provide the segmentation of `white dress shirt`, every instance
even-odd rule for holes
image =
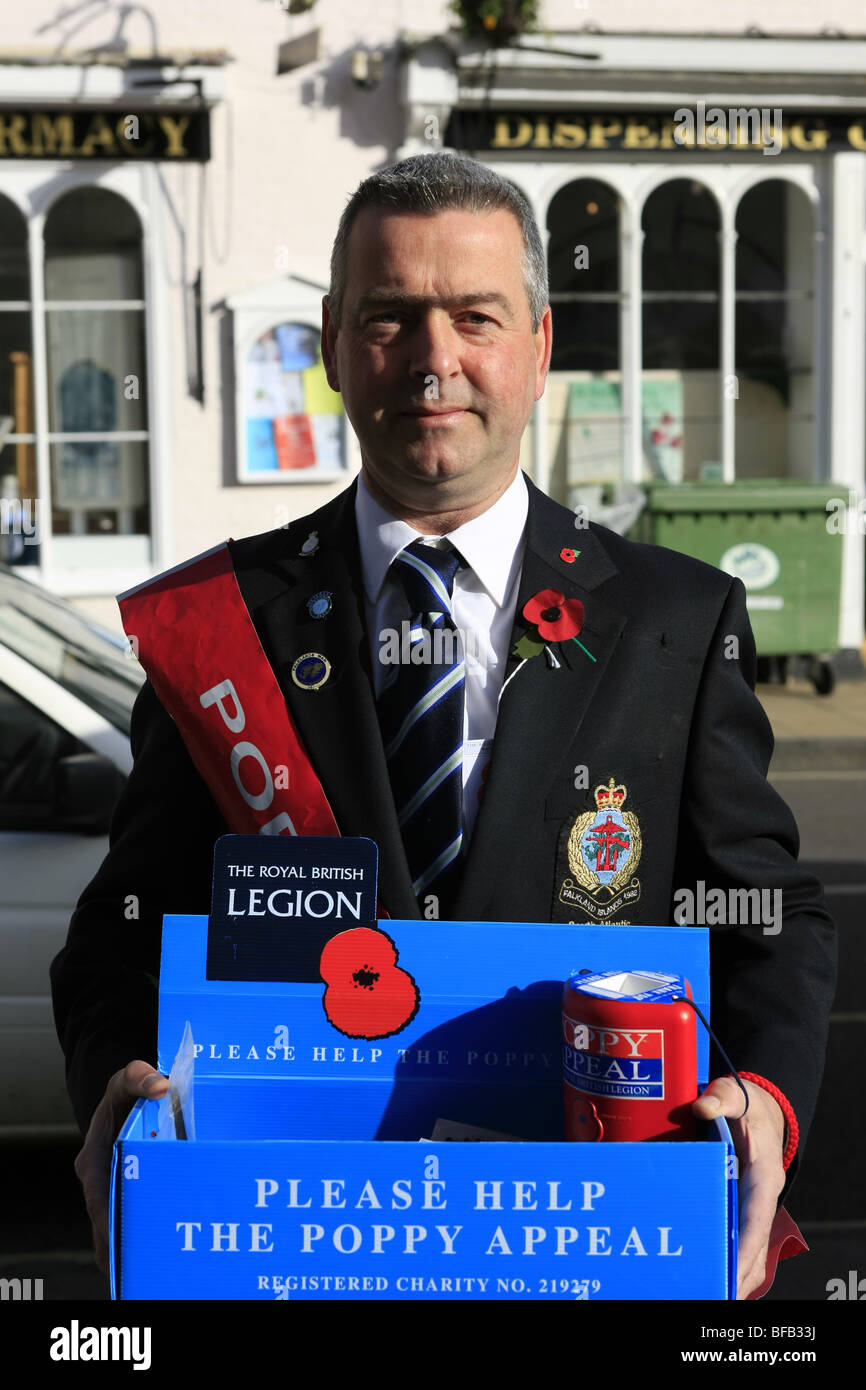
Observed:
[[[524,557],[528,493],[522,472],[518,469],[514,481],[486,512],[443,537],[419,537],[427,543],[440,547],[445,539],[460,551],[467,565],[455,575],[451,612],[462,643],[466,664],[463,761],[464,845],[468,843],[474,825],[483,771],[489,760],[516,607],[519,580]],[[390,629],[400,633],[410,616],[402,584],[389,570],[396,555],[421,535],[407,523],[393,517],[370,494],[361,475],[358,484],[355,508],[365,592],[365,604],[375,691],[379,696],[388,672],[380,657],[383,633]]]

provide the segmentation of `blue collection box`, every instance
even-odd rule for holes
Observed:
[[[421,996],[416,1015],[398,1033],[372,1041],[345,1036],[325,1015],[323,982],[207,978],[208,917],[166,915],[163,931],[159,1026],[159,1068],[168,1073],[189,1020],[196,1046],[193,1141],[158,1138],[159,1101],[138,1101],[116,1141],[112,1170],[111,1296],[123,1299],[726,1299],[735,1297],[737,1212],[734,1150],[725,1121],[708,1124],[702,1142],[570,1143],[564,1141],[561,1022],[562,983],[577,969],[671,972],[688,978],[698,1007],[709,1012],[708,932],[698,928],[380,921]],[[432,1142],[438,1119],[486,1128],[524,1142]],[[708,1042],[698,1024],[698,1083],[707,1081]]]

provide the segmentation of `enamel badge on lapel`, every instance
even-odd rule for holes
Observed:
[[[320,591],[312,596],[307,600],[306,607],[311,618],[318,619],[323,619],[329,615],[333,606],[333,597],[330,591]]]
[[[589,920],[601,923],[611,922],[626,905],[634,903],[640,896],[641,889],[636,873],[642,850],[642,837],[637,815],[621,808],[628,794],[625,784],[616,785],[612,776],[607,785],[599,784],[594,790],[596,810],[577,813],[567,837],[566,851],[569,873],[564,876],[556,893],[559,902],[569,910],[573,921]]]
[[[291,673],[292,679],[296,686],[302,689],[311,690],[319,690],[327,681],[331,672],[331,666],[326,657],[319,653],[311,652],[303,655],[294,662]]]
[[[312,531],[304,542],[300,549],[300,555],[307,557],[314,555],[317,551],[319,547],[319,539],[317,531]]]

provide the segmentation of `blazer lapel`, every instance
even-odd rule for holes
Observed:
[[[233,544],[236,575],[249,612],[343,835],[366,835],[378,843],[380,896],[392,918],[420,918],[393,801],[376,710],[354,510],[355,484],[303,523]],[[585,623],[579,637],[595,660],[570,641],[553,646],[560,667],[552,668],[543,652],[522,665],[509,654],[495,733],[493,756],[454,913],[458,921],[480,918],[505,860],[519,865],[526,835],[517,787],[553,779],[563,750],[570,745],[584,717],[627,618],[593,591],[617,571],[593,530],[575,530],[572,513],[550,500],[527,480],[530,496],[526,549],[509,652],[526,627],[521,608],[533,594],[549,587],[585,602]],[[325,656],[332,667],[328,680],[318,691],[299,688],[291,677],[295,661],[309,651]],[[322,590],[331,595],[332,610],[325,619],[315,620],[308,612],[307,601]],[[319,546],[311,556],[300,552],[311,531],[318,531]],[[569,548],[580,552],[572,563],[560,558]]]
[[[573,514],[549,499],[531,484],[526,546],[513,631],[494,738],[493,755],[455,909],[455,918],[472,921],[480,917],[504,862],[519,866],[525,843],[525,826],[519,787],[549,783],[582,722],[627,619],[594,591],[617,571],[598,537],[589,529],[575,530]],[[579,635],[590,656],[572,641],[550,645],[560,665],[552,668],[544,651],[523,663],[511,655],[515,641],[528,628],[521,610],[530,597],[548,587],[585,603],[584,625]],[[580,552],[573,561],[561,558],[571,550]]]
[[[261,551],[246,568],[239,554],[236,570],[244,598],[304,744],[334,812],[341,834],[368,836],[379,845],[379,896],[392,917],[413,919],[419,917],[397,819],[378,722],[364,610],[364,596],[354,511],[354,486],[298,526],[261,536]],[[325,657],[330,664],[329,678],[317,691],[298,687],[291,671],[298,658],[311,651]],[[306,603],[320,591],[330,595],[332,611],[323,619],[312,618]],[[318,547],[312,555],[301,555],[301,547],[314,530],[318,532]]]

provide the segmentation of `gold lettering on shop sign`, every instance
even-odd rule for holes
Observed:
[[[547,115],[494,117],[490,149],[630,150],[663,151],[687,150],[753,151],[771,146],[778,150],[826,151],[832,139],[839,141],[841,132],[832,131],[825,120],[819,117],[777,123],[766,121],[763,108],[714,108],[707,109],[702,125],[665,118],[639,115],[587,114],[564,120]],[[168,140],[167,157],[177,157],[186,153],[183,138],[191,117],[158,116],[157,120]],[[866,151],[866,119],[847,126],[846,139],[847,147]],[[19,140],[20,125],[15,117],[6,130],[0,123],[0,155],[3,139]]]
[[[105,153],[115,154],[119,153],[114,131],[103,114],[97,114],[92,119],[86,136],[82,142],[78,152],[81,157],[93,157],[97,146],[102,147]]]
[[[521,118],[517,123],[518,129],[516,135],[512,137],[510,131],[511,121],[503,118],[498,118],[495,123],[494,137],[491,143],[493,148],[516,148],[528,145],[532,141],[533,127],[531,121]]]
[[[629,149],[657,149],[659,142],[659,133],[651,130],[650,125],[630,120],[626,124],[625,133],[622,143],[622,148]]]
[[[605,149],[610,147],[609,139],[622,133],[622,122],[615,120],[606,123],[599,119],[595,119],[591,122],[588,148]]]
[[[545,118],[541,118],[536,121],[533,139],[533,148],[550,148],[550,130],[548,122]]]
[[[75,116],[73,112],[35,111],[24,113],[0,112],[0,157],[112,158],[149,155],[159,158],[189,158],[187,134],[192,121],[192,115],[175,116],[165,113],[143,118],[143,123],[150,133],[148,138],[131,141],[126,136],[127,114],[95,112],[91,114],[80,144],[76,143]],[[165,148],[160,150],[157,130],[164,136]],[[521,125],[531,134],[531,123],[521,121]]]
[[[561,148],[580,148],[585,144],[587,137],[587,131],[584,123],[577,121],[573,122],[557,121],[554,128],[553,141],[554,146]]]
[[[76,154],[73,120],[71,114],[50,114],[35,112],[32,117],[32,155],[54,155],[63,158],[71,158]]]
[[[156,143],[153,136],[147,140],[142,139],[140,134],[138,139],[130,139],[127,133],[127,122],[128,118],[125,114],[117,123],[116,130],[120,150],[124,155],[141,157],[153,153],[156,158],[162,157],[154,148]]]
[[[815,125],[808,134],[803,122],[790,124],[790,141],[794,147],[803,150],[822,150],[826,148],[829,137],[829,130]]]
[[[8,117],[0,114],[0,157],[11,155],[25,156],[31,153],[30,147],[26,143],[24,137],[24,131],[26,127],[26,118],[22,115]]]
[[[158,115],[157,123],[166,135],[168,143],[165,153],[167,157],[177,157],[186,155],[187,151],[183,138],[190,123],[191,117],[185,116],[178,118],[168,115]]]

